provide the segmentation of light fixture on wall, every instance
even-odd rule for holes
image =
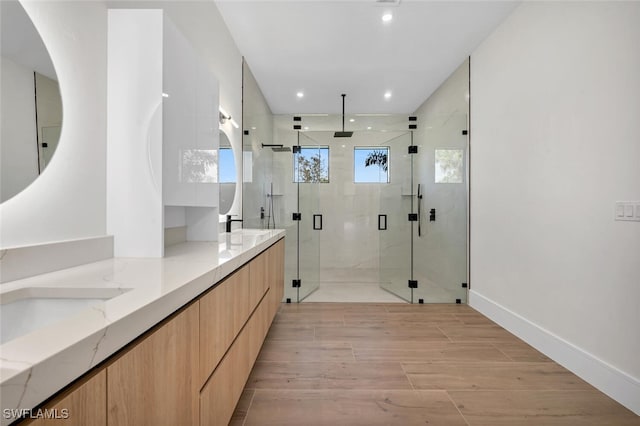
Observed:
[[[239,126],[231,116],[231,115],[226,112],[222,107],[219,107],[219,121],[220,125],[224,125],[228,120],[236,129],[240,127]]]

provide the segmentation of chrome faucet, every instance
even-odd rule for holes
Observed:
[[[231,226],[232,222],[241,222],[244,220],[240,219],[232,219],[232,215],[228,215],[226,215],[226,224],[225,231],[228,233],[232,232],[231,231]],[[237,216],[235,215],[233,215],[233,216]]]

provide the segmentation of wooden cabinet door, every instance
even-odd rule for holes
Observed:
[[[113,426],[134,425],[199,425],[198,400],[198,374],[199,336],[198,331],[199,305],[197,301],[157,328],[107,367],[107,394],[108,424]]]
[[[54,399],[42,409],[49,416],[56,416],[57,419],[51,418],[47,419],[43,418],[33,420],[29,420],[24,423],[33,426],[62,425],[69,426],[84,426],[88,425],[97,426],[107,426],[106,395],[106,370],[103,369],[96,374],[91,374],[80,382]]]
[[[217,367],[212,375],[200,392],[200,425],[205,426],[227,426],[233,414],[236,405],[239,400],[250,371],[249,346],[249,333],[245,327]]]
[[[250,307],[250,311],[253,311],[260,301],[267,290],[269,285],[267,274],[267,252],[263,252],[252,260],[249,264],[250,270],[250,292],[249,297]]]
[[[271,321],[277,312],[284,296],[284,239],[281,239],[268,250],[268,263],[267,272],[269,279],[269,290],[271,293],[271,311],[269,317]]]
[[[236,272],[200,298],[200,376],[199,383],[201,388],[218,364],[231,344],[246,322],[249,316],[249,267],[245,266]]]

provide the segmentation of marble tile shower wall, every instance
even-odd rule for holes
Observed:
[[[401,194],[410,192],[410,171],[402,164],[407,161],[406,147],[411,143],[408,132],[390,132],[356,132],[350,139],[333,139],[333,132],[308,132],[301,136],[300,144],[304,146],[329,146],[329,183],[300,184],[299,198],[300,206],[298,210],[302,213],[300,255],[302,284],[313,285],[312,281],[356,283],[380,283],[380,255],[391,256],[385,264],[401,264],[409,255],[409,231],[402,233],[401,229],[406,221],[406,200]],[[389,161],[390,183],[354,183],[354,150],[356,146],[388,146],[390,150]],[[274,156],[274,169],[279,171],[279,177],[274,176],[275,187],[283,191],[284,196],[281,202],[294,212],[296,208],[298,190],[293,182],[293,154]],[[323,214],[322,231],[312,231],[312,214]],[[389,221],[389,231],[378,231],[378,214],[386,214]],[[384,274],[390,276],[407,277],[408,271],[403,274]],[[382,239],[381,232],[386,232]]]

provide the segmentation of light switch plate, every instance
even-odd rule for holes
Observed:
[[[636,201],[619,201],[615,203],[615,215],[614,217],[616,221],[633,221],[640,222],[640,202]]]

